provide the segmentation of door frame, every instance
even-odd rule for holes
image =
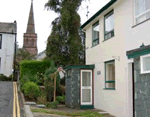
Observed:
[[[80,104],[83,105],[93,105],[93,70],[91,69],[81,69],[80,72]],[[85,71],[86,73],[86,71],[91,73],[91,87],[90,85],[91,89],[90,87],[91,91],[91,102],[89,103],[82,102],[82,72]]]

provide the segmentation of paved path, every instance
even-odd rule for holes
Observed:
[[[13,115],[13,83],[11,82],[0,82],[0,117],[12,117]]]

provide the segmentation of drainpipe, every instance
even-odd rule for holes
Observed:
[[[17,33],[17,22],[15,20],[14,22],[16,25],[16,32],[15,33],[11,32],[14,34],[15,34],[15,38],[14,49],[14,65],[13,70],[14,68],[13,73],[13,81],[16,80],[15,72],[16,72],[15,66],[16,58],[16,45],[17,41],[16,43]]]

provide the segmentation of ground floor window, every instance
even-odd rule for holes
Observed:
[[[139,57],[141,58],[141,73],[150,73],[150,55],[147,55]]]
[[[113,60],[111,61],[109,61],[105,62],[105,88],[108,89],[115,89],[115,61]]]

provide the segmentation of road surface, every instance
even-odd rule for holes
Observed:
[[[13,82],[0,82],[0,117],[13,117]]]

